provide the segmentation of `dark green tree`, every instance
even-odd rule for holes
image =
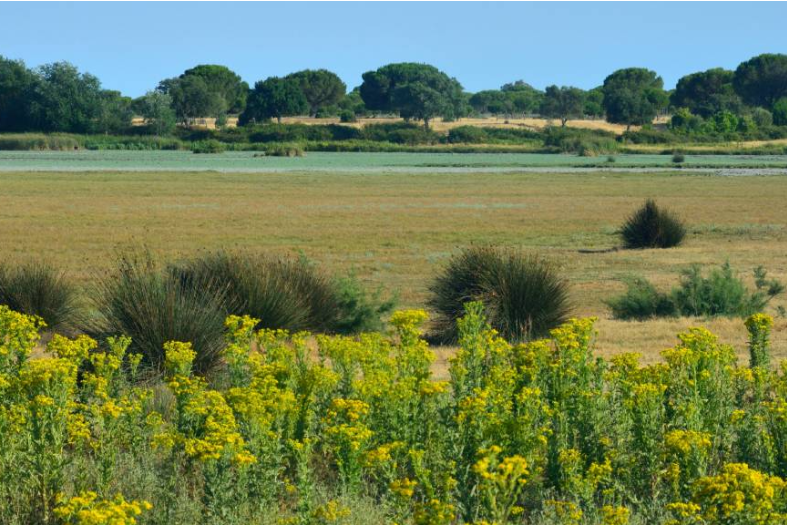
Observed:
[[[185,71],[180,77],[181,79],[190,76],[199,77],[204,80],[209,92],[221,100],[218,114],[204,115],[199,116],[218,117],[223,114],[239,114],[244,110],[249,88],[248,84],[242,80],[240,76],[225,66],[217,65],[199,65]]]
[[[335,105],[346,95],[346,84],[334,73],[324,69],[318,70],[304,70],[289,75],[285,78],[295,81],[298,84],[308,103],[310,116],[315,116],[320,109]]]
[[[760,106],[771,109],[777,100],[787,95],[787,54],[762,54],[740,64],[735,71],[733,81],[734,88],[746,104]]]
[[[514,82],[505,84],[501,88],[501,90],[511,102],[514,112],[524,115],[538,112],[543,101],[544,92],[537,89],[522,80],[518,80]]]
[[[131,123],[133,116],[132,106],[133,100],[129,97],[122,96],[119,91],[107,90],[102,90],[100,98],[100,105],[98,114],[92,130],[98,133],[113,134],[120,134],[127,130]]]
[[[397,112],[405,119],[422,119],[426,128],[433,117],[456,118],[464,113],[464,104],[462,88],[458,81],[450,77],[431,65],[414,63],[398,63],[384,66],[375,71],[370,71],[363,74],[363,82],[360,88],[360,94],[367,108],[371,110],[385,112]]]
[[[169,95],[158,91],[149,91],[146,95],[135,101],[135,105],[141,115],[145,120],[146,124],[150,127],[157,136],[167,135],[171,133],[175,127],[177,119],[174,111],[172,108],[172,100]]]
[[[225,103],[217,92],[211,90],[203,77],[196,75],[187,75],[179,78],[162,81],[159,86],[159,90],[169,95],[172,100],[172,106],[179,121],[186,123],[192,119],[206,117],[217,117],[225,112]]]
[[[31,120],[31,102],[37,79],[33,72],[28,69],[22,61],[10,60],[0,56],[0,131],[24,131],[30,129],[33,124]]]
[[[742,107],[742,102],[733,87],[734,72],[718,68],[684,76],[678,82],[676,88],[670,98],[671,105],[676,108],[687,108],[693,113],[707,118],[719,112],[724,111],[739,113]]]
[[[772,120],[774,124],[781,126],[787,125],[787,97],[783,97],[777,100],[773,106],[772,116]]]
[[[603,88],[599,86],[586,92],[584,98],[584,107],[583,111],[586,116],[593,118],[600,118],[604,116],[603,100],[604,100]]]
[[[616,71],[607,77],[604,82],[603,89],[604,100],[603,104],[607,120],[613,123],[625,124],[629,129],[631,125],[641,125],[650,123],[661,109],[668,104],[667,96],[663,89],[663,81],[655,72],[642,68],[628,68]]]
[[[102,90],[98,79],[88,73],[80,73],[76,67],[67,62],[57,62],[42,66],[36,71],[39,77],[32,95],[31,110],[34,129],[45,131],[57,131],[79,133],[88,133],[93,131],[95,122],[101,114]]]
[[[337,105],[343,111],[349,111],[358,116],[367,114],[368,111],[360,95],[360,91],[359,87],[357,87],[340,99]]]
[[[474,111],[480,114],[488,113],[495,114],[502,114],[509,115],[514,112],[514,106],[512,98],[507,95],[509,94],[499,90],[484,90],[474,94],[469,98],[468,103]]]
[[[569,119],[582,117],[584,109],[584,92],[579,88],[553,85],[546,88],[540,111],[543,117],[560,119],[563,128]]]
[[[297,82],[291,79],[276,77],[270,77],[266,80],[257,82],[247,101],[246,110],[240,115],[239,124],[243,125],[265,121],[275,117],[279,123],[284,116],[302,115],[308,111],[309,107],[306,99]]]

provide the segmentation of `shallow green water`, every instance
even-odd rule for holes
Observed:
[[[586,167],[619,169],[624,168],[674,168],[670,155],[614,155],[615,162],[608,162],[606,156],[589,158],[571,155],[503,153],[480,153],[468,154],[446,153],[331,153],[313,152],[302,158],[254,157],[254,152],[232,152],[214,155],[200,155],[185,151],[80,151],[70,152],[0,151],[0,171],[180,171],[211,170],[227,172],[267,172],[324,170],[329,171],[480,171],[512,170],[537,168],[548,169],[567,167],[579,168]],[[733,168],[776,168],[787,169],[787,155],[750,156],[726,155],[687,155],[684,167]]]

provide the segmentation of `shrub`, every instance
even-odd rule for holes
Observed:
[[[627,280],[627,291],[622,295],[605,302],[611,309],[614,317],[618,319],[631,319],[642,320],[655,317],[668,317],[677,315],[676,306],[668,295],[660,292],[646,279],[639,277],[634,277]]]
[[[354,112],[350,110],[342,110],[339,115],[340,122],[345,123],[353,123],[358,121]]]
[[[207,279],[203,288],[185,286],[169,272],[160,268],[149,254],[121,254],[116,270],[99,279],[95,295],[95,305],[98,318],[88,325],[87,330],[90,335],[102,341],[111,336],[122,334],[132,337],[131,350],[143,356],[143,362],[157,372],[163,371],[165,357],[164,344],[170,341],[192,342],[196,354],[194,369],[203,374],[211,371],[219,364],[221,351],[224,345],[224,321],[228,311],[233,309],[227,293],[212,279]]]
[[[580,154],[584,156],[595,156],[599,154],[604,154],[615,153],[619,147],[614,134],[601,131],[595,131],[557,127],[550,127],[545,130],[543,134],[544,138],[544,145],[558,150],[563,153],[573,153]]]
[[[625,294],[607,301],[615,318],[622,319],[645,319],[653,317],[668,317],[677,315],[690,316],[709,316],[746,317],[763,311],[771,299],[783,292],[784,286],[777,280],[767,278],[767,272],[760,266],[754,272],[756,289],[751,293],[727,262],[719,268],[712,270],[708,277],[703,277],[699,266],[695,265],[682,272],[679,285],[668,294],[657,291],[653,285],[644,278],[632,278],[627,283],[628,288]]]
[[[70,332],[78,326],[81,316],[81,308],[78,290],[74,284],[68,280],[64,273],[45,263],[37,262],[31,262],[17,266],[0,265],[0,305],[5,305],[18,312],[41,317],[49,329],[56,332]]]
[[[61,151],[76,150],[80,149],[81,144],[77,136],[57,134],[22,133],[20,134],[6,134],[0,135],[0,150],[13,150],[17,151],[34,150],[52,150]]]
[[[620,231],[625,247],[630,249],[645,248],[667,248],[677,246],[681,244],[686,234],[685,228],[682,222],[669,211],[660,209],[652,199],[648,199],[643,206],[627,219]]]
[[[303,146],[299,144],[274,144],[266,147],[264,150],[265,156],[284,157],[303,157],[307,155]]]
[[[775,280],[768,280],[766,272],[760,267],[755,270],[755,291],[749,292],[742,280],[736,274],[728,262],[719,268],[713,269],[707,277],[703,277],[699,266],[695,265],[682,272],[680,284],[672,293],[673,300],[679,312],[687,316],[746,316],[761,312],[772,298],[784,291],[781,283]]]
[[[226,149],[226,145],[223,143],[217,140],[210,139],[210,140],[201,141],[193,143],[191,149],[192,152],[198,154],[214,154],[223,153]]]
[[[392,312],[396,305],[396,297],[390,297],[383,299],[384,291],[380,288],[370,294],[363,286],[353,272],[346,276],[337,278],[335,282],[338,306],[338,314],[333,327],[336,332],[346,334],[383,331],[384,325],[381,317]]]
[[[672,162],[676,164],[680,164],[684,162],[685,162],[685,157],[683,153],[679,152],[674,152],[672,158]]]
[[[564,322],[570,311],[567,282],[560,277],[555,266],[544,260],[534,256],[526,256],[518,252],[487,247],[473,247],[463,251],[451,258],[447,266],[430,287],[431,297],[428,304],[436,313],[435,330],[438,338],[447,342],[456,341],[456,321],[464,314],[464,304],[473,301],[482,301],[488,314],[490,324],[503,335],[513,340],[523,340],[548,334],[549,330]]]
[[[489,137],[487,133],[483,128],[472,126],[460,126],[449,130],[448,135],[448,142],[454,144],[458,143],[479,144],[488,143]]]

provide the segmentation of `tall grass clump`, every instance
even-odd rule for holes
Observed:
[[[490,324],[506,338],[517,341],[543,336],[567,319],[570,309],[567,281],[562,278],[553,264],[535,256],[528,256],[516,251],[487,247],[473,247],[464,250],[451,258],[446,267],[430,287],[431,297],[428,304],[437,314],[434,325],[437,338],[446,342],[457,341],[456,321],[464,314],[464,303],[479,301],[484,305]]]
[[[49,329],[55,332],[69,332],[75,329],[80,321],[82,311],[79,298],[79,290],[67,277],[64,272],[47,263],[33,261],[16,266],[6,264],[0,265],[0,305],[5,305],[15,311],[42,318]]]
[[[642,207],[629,217],[623,225],[620,232],[625,248],[631,249],[652,248],[668,248],[680,245],[685,238],[686,230],[683,222],[670,211],[659,208],[654,200],[648,198]]]
[[[23,151],[63,151],[76,150],[81,148],[80,137],[63,134],[21,133],[19,134],[6,134],[0,135],[0,150]]]
[[[164,344],[170,341],[187,341],[192,343],[195,352],[194,369],[200,374],[208,373],[219,364],[221,352],[224,345],[224,322],[228,311],[232,311],[229,294],[218,284],[218,280],[207,280],[202,288],[184,286],[178,279],[165,269],[161,268],[149,254],[128,253],[120,255],[116,269],[99,280],[94,295],[97,317],[86,327],[86,331],[100,342],[111,336],[121,334],[131,337],[131,351],[143,355],[143,363],[157,372],[162,372],[165,360]]]
[[[259,328],[279,328],[293,331],[308,330],[318,332],[352,333],[381,329],[380,316],[393,309],[393,302],[381,300],[379,294],[369,295],[353,275],[337,278],[321,270],[306,259],[250,253],[229,253],[219,251],[175,265],[170,270],[183,287],[197,292],[202,289],[212,289],[227,294],[230,299],[231,313],[238,315],[250,315],[259,320]]]

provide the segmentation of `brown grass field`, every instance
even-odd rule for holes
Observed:
[[[690,326],[703,324],[744,353],[746,333],[741,319],[675,319],[640,322],[613,321],[603,300],[624,290],[620,278],[633,273],[644,275],[665,290],[677,281],[677,272],[692,263],[715,266],[727,260],[749,278],[754,267],[762,264],[770,274],[787,282],[787,176],[718,177],[695,174],[582,173],[566,174],[510,173],[415,174],[397,173],[358,174],[334,173],[227,174],[203,173],[0,173],[0,259],[13,263],[33,257],[53,261],[84,282],[112,265],[115,250],[143,245],[162,257],[181,257],[216,248],[265,250],[294,253],[299,250],[331,270],[354,270],[367,284],[399,291],[401,306],[423,306],[430,280],[453,251],[473,243],[495,243],[540,253],[559,262],[570,281],[577,315],[599,317],[597,348],[603,356],[630,350],[642,353],[646,362],[658,359],[660,351],[674,344],[676,333]],[[582,254],[578,249],[616,246],[615,231],[621,221],[648,196],[677,211],[691,227],[685,246],[675,249]],[[787,319],[777,318],[773,339],[775,354],[787,358]],[[787,305],[784,295],[772,306]],[[443,362],[451,349],[439,350]]]

